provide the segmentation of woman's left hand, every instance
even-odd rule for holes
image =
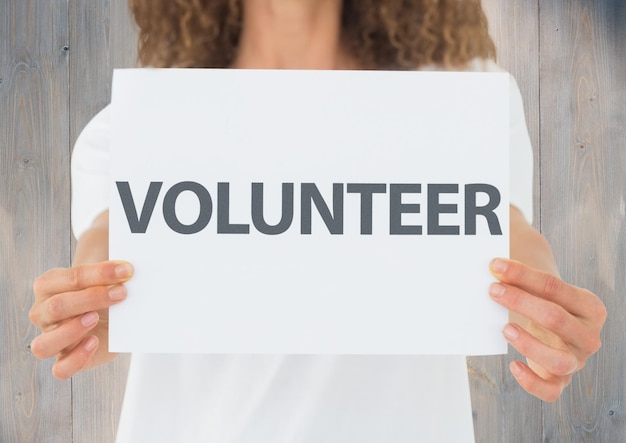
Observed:
[[[528,392],[545,401],[552,402],[559,398],[563,390],[571,381],[573,373],[583,368],[588,358],[601,347],[600,333],[607,315],[606,308],[600,299],[590,291],[566,283],[556,276],[533,268],[514,260],[496,259],[490,263],[491,273],[500,281],[491,285],[490,296],[495,301],[510,310],[510,322],[504,329],[503,333],[507,341],[527,358],[527,365],[520,361],[510,363],[510,370],[521,386]]]

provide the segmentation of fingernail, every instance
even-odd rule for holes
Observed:
[[[97,322],[99,317],[97,313],[95,312],[90,312],[82,316],[81,321],[82,325],[86,327],[89,327],[93,325]]]
[[[570,375],[574,373],[578,370],[578,363],[573,364],[575,365],[564,375]]]
[[[512,341],[516,340],[519,336],[519,330],[513,326],[509,324],[508,323],[503,330],[503,334],[508,340]]]
[[[108,292],[110,299],[116,301],[125,299],[127,295],[127,291],[125,287],[123,286],[115,286],[111,288],[110,288]]]
[[[492,283],[489,290],[489,294],[493,297],[495,298],[499,298],[503,296],[506,292],[506,288],[502,284],[498,283]]]
[[[510,369],[514,376],[519,377],[523,374],[523,370],[519,362],[514,362],[510,364]]]
[[[495,272],[501,274],[507,271],[508,265],[506,262],[500,259],[494,259],[491,263],[491,269]]]
[[[115,268],[115,273],[116,277],[121,278],[127,278],[133,275],[133,266],[127,263],[124,263],[119,265]]]
[[[98,339],[96,336],[92,336],[88,338],[84,344],[84,349],[87,351],[92,351],[98,344]]]

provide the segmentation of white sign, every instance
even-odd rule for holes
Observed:
[[[124,352],[209,353],[488,354],[507,352],[500,331],[507,320],[506,312],[490,300],[488,263],[493,257],[508,256],[509,234],[508,205],[509,75],[500,73],[205,70],[121,70],[114,75],[110,229],[110,257],[132,261],[137,272],[128,284],[129,298],[110,312],[110,350]]]

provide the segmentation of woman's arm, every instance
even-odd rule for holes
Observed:
[[[57,359],[52,369],[53,375],[60,379],[66,379],[80,371],[94,367],[112,360],[116,355],[108,352],[108,308],[126,298],[127,293],[123,283],[132,277],[133,269],[129,263],[108,261],[108,210],[97,217],[93,224],[81,237],[78,242],[73,267],[52,269],[36,279],[33,288],[36,300],[30,311],[30,319],[43,332],[31,342],[31,350],[36,357],[44,359],[53,357]]]
[[[108,210],[99,215],[94,221],[89,229],[82,234],[78,240],[74,257],[74,266],[85,264],[102,262],[108,260],[109,212]]]
[[[511,206],[510,216],[511,236],[511,260],[497,259],[491,262],[491,272],[500,282],[493,284],[490,289],[491,298],[510,310],[510,322],[503,331],[508,342],[527,358],[527,364],[518,361],[511,363],[510,370],[523,388],[544,401],[555,401],[570,382],[573,373],[583,368],[587,359],[601,347],[600,333],[607,315],[605,306],[598,297],[589,291],[566,283],[561,280],[550,248],[545,238],[528,224],[519,210]]]

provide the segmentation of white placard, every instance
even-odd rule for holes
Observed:
[[[136,270],[126,301],[110,310],[110,350],[122,352],[204,353],[495,354],[507,352],[500,332],[508,315],[488,297],[490,258],[509,255],[508,191],[509,75],[501,73],[205,70],[120,70],[114,75],[110,227],[110,258],[132,261]]]

